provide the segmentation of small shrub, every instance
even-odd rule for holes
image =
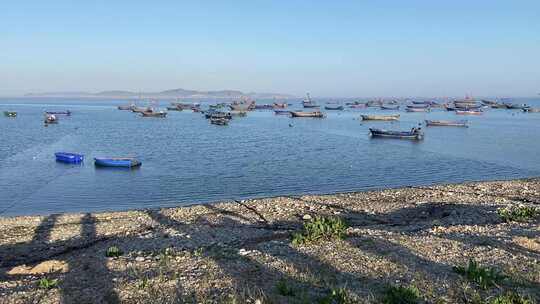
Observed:
[[[112,246],[107,249],[106,254],[107,257],[118,257],[122,255],[123,255],[123,251],[118,247],[116,246]]]
[[[498,209],[497,211],[502,220],[506,222],[510,222],[514,221],[519,222],[524,222],[532,219],[540,215],[540,208],[531,207],[527,206],[518,206],[516,207],[510,207]]]
[[[342,219],[338,218],[329,218],[317,217],[305,223],[304,222],[303,231],[293,234],[292,240],[293,244],[297,245],[309,243],[317,241],[323,239],[342,239],[345,235],[345,231],[347,227],[346,223]]]
[[[419,303],[420,299],[420,293],[418,289],[414,286],[402,287],[404,286],[390,286],[385,292],[382,299],[382,303],[387,304],[414,304]]]
[[[276,287],[277,290],[280,295],[289,297],[290,296],[294,296],[295,294],[295,292],[293,288],[289,286],[288,282],[286,280],[282,279],[277,282]]]
[[[42,289],[51,289],[56,288],[58,284],[58,280],[57,279],[53,279],[43,278],[38,281],[38,287]]]
[[[503,295],[498,296],[489,302],[489,304],[534,304],[531,300],[516,293],[510,292]]]
[[[347,304],[352,302],[347,292],[344,288],[341,288],[337,289],[332,289],[327,295],[322,298],[319,299],[318,304]]]
[[[480,266],[477,262],[472,259],[470,259],[467,267],[458,266],[454,267],[454,271],[461,275],[465,277],[470,281],[475,283],[484,289],[494,286],[506,277],[492,267],[490,268]]]

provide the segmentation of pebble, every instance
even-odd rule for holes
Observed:
[[[312,218],[312,216],[308,214],[307,214],[303,216],[303,220],[311,220]]]

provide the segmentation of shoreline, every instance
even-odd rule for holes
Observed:
[[[444,183],[438,183],[436,182],[411,186],[401,186],[389,187],[375,186],[371,188],[366,188],[365,190],[347,191],[339,192],[341,191],[319,192],[314,191],[307,193],[288,194],[269,196],[264,195],[247,197],[243,198],[224,200],[215,200],[195,202],[189,202],[184,205],[178,205],[145,207],[137,208],[124,208],[89,211],[72,211],[49,213],[26,214],[16,215],[9,215],[5,216],[0,213],[0,222],[4,219],[11,218],[40,217],[54,215],[79,215],[85,213],[97,214],[136,211],[152,211],[164,209],[187,208],[202,205],[209,205],[234,203],[238,201],[250,201],[285,198],[292,198],[306,196],[323,196],[355,194],[403,189],[419,189],[437,186],[443,187],[446,186],[461,185],[483,183],[502,182],[517,181],[540,180],[540,176],[534,176],[530,177],[487,180],[476,180],[454,183],[450,182]]]
[[[302,298],[315,303],[334,289],[341,290],[358,303],[377,303],[388,285],[415,286],[424,301],[431,302],[441,299],[448,303],[463,303],[464,298],[476,296],[487,299],[508,290],[540,299],[540,236],[539,217],[527,222],[504,222],[497,215],[497,209],[521,204],[540,207],[540,177],[526,179],[435,185],[317,195],[283,196],[172,207],[89,213],[66,213],[43,216],[0,217],[0,303],[30,302],[42,298],[47,303],[80,301],[94,303],[112,302],[143,303],[175,301],[221,303],[232,297],[240,302],[301,303]],[[302,230],[303,223],[319,217],[343,219],[348,225],[344,238],[300,245],[291,244],[291,235]],[[466,264],[470,258],[482,264],[495,267],[509,276],[511,281],[486,290],[477,287],[455,273],[452,267]],[[58,281],[58,286],[50,289],[38,288],[38,281],[44,278]],[[115,245],[124,253],[116,258],[106,257],[105,252]],[[279,284],[291,286],[291,292],[284,292]]]

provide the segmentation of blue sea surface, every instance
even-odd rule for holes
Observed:
[[[144,118],[134,113],[117,110],[116,106],[126,102],[117,100],[52,98],[1,98],[0,111],[18,111],[18,118],[0,117],[0,216],[43,214],[176,206],[225,200],[286,195],[343,192],[456,182],[505,179],[540,176],[540,113],[524,113],[519,110],[488,109],[482,116],[457,116],[452,112],[437,110],[427,113],[406,113],[402,111],[400,122],[363,122],[357,118],[364,113],[393,113],[376,109],[347,109],[343,111],[328,111],[325,119],[297,118],[275,115],[273,111],[253,111],[243,118],[234,118],[228,126],[211,125],[201,114],[190,111],[169,112],[166,119]],[[369,138],[368,128],[372,126],[395,129],[409,129],[426,119],[469,119],[470,128],[428,127],[424,141],[415,141]],[[98,169],[93,165],[93,157],[137,156],[143,164],[139,169],[131,170]],[[55,162],[54,153],[61,151],[84,153],[86,160],[82,165],[71,165]],[[43,127],[43,111],[72,110],[73,116],[61,116],[59,124]],[[526,103],[540,107],[540,99],[515,99],[515,103]],[[300,101],[294,99],[292,108],[300,108]]]

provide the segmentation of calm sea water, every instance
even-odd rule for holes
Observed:
[[[0,111],[9,110],[18,111],[19,117],[12,119],[0,116],[0,216],[174,206],[224,200],[283,195],[356,191],[402,186],[540,176],[540,114],[528,114],[515,110],[490,110],[480,117],[456,117],[455,113],[438,110],[428,113],[401,113],[401,122],[359,122],[359,113],[392,113],[375,109],[329,112],[327,119],[296,119],[274,115],[273,111],[253,111],[244,118],[236,118],[226,127],[212,125],[197,112],[169,112],[167,119],[143,118],[133,113],[115,109],[124,102],[111,100],[27,99],[0,99]],[[409,129],[425,119],[464,119],[470,120],[470,128],[427,128],[425,140],[418,142],[384,139],[370,139],[367,127],[375,126],[399,129]],[[144,165],[138,170],[112,170],[94,168],[93,156],[138,156]],[[83,165],[68,165],[55,162],[53,154],[58,151],[82,152],[87,159]],[[43,110],[72,110],[72,117],[61,117],[58,125],[43,127]],[[540,106],[540,99],[517,99],[513,102]]]

